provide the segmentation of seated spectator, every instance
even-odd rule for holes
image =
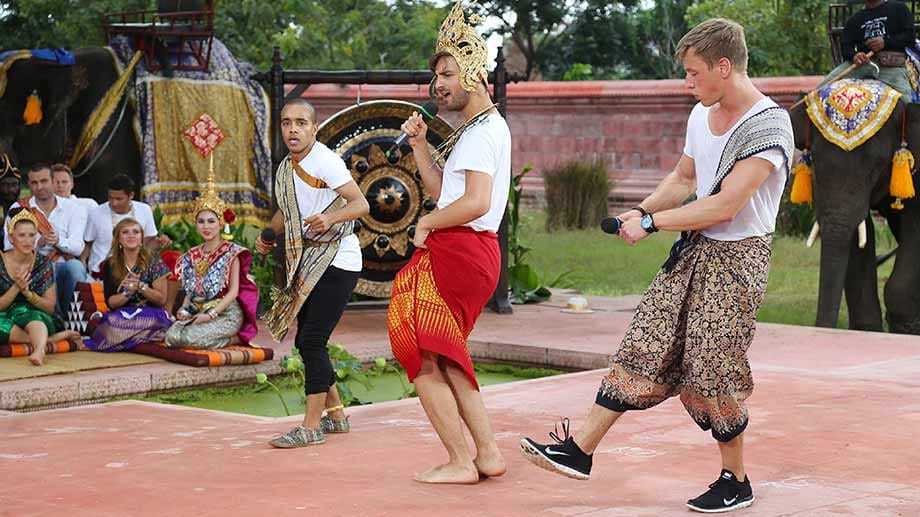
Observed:
[[[59,315],[63,316],[78,282],[85,281],[87,276],[86,269],[79,258],[85,248],[83,238],[86,225],[86,213],[82,206],[71,200],[56,196],[53,191],[50,166],[41,162],[31,166],[28,172],[28,182],[33,195],[20,200],[12,205],[11,210],[18,207],[29,208],[37,223],[37,233],[36,249],[53,263]],[[5,240],[5,250],[13,249],[7,233]]]
[[[98,206],[90,212],[83,239],[86,244],[86,249],[82,255],[88,269],[94,277],[98,277],[102,263],[108,256],[111,250],[114,226],[123,219],[130,218],[140,223],[144,232],[144,245],[155,250],[170,245],[171,241],[166,235],[158,236],[152,209],[148,204],[134,200],[135,185],[132,179],[124,174],[116,174],[108,183],[108,201]]]
[[[90,198],[79,198],[71,193],[74,187],[74,178],[71,170],[67,165],[60,163],[51,165],[51,170],[54,193],[58,196],[74,201],[83,206],[87,213],[98,206],[97,202]]]
[[[216,349],[238,342],[246,343],[256,335],[256,309],[258,302],[258,290],[248,275],[252,258],[249,249],[221,239],[222,220],[225,209],[223,201],[215,194],[213,184],[209,184],[207,192],[197,199],[194,211],[197,229],[205,243],[190,249],[180,258],[175,271],[186,293],[185,299],[177,313],[177,322],[167,331],[166,346],[181,348]]]
[[[21,178],[19,170],[7,163],[4,167],[4,169],[0,175],[0,208],[4,217],[9,210],[10,206],[18,200],[21,193]],[[0,162],[0,166],[4,166],[3,162]]]
[[[63,324],[55,315],[56,298],[53,266],[51,260],[34,250],[37,233],[37,220],[29,209],[18,208],[10,212],[11,216],[6,224],[8,240],[12,243],[12,249],[3,253],[0,262],[0,303],[0,343],[30,343],[34,349],[28,360],[34,365],[42,366],[48,342],[66,339],[80,343],[79,333],[72,331],[61,331]]]
[[[86,345],[91,350],[109,352],[129,350],[138,344],[146,342],[162,342],[172,321],[163,307],[167,300],[167,277],[170,271],[160,257],[143,246],[143,228],[139,222],[127,217],[116,224],[113,234],[114,245],[110,256],[102,265],[101,272],[103,279],[106,302],[110,310],[101,320]]]

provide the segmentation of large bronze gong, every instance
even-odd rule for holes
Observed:
[[[355,293],[377,298],[389,298],[394,276],[409,260],[415,249],[411,241],[419,217],[434,209],[436,204],[425,192],[411,148],[407,144],[400,147],[400,152],[388,159],[385,153],[401,133],[400,126],[419,106],[404,101],[371,101],[347,108],[327,119],[320,127],[316,138],[342,157],[359,187],[365,195],[370,205],[370,212],[356,224],[356,233],[360,241],[363,257],[363,269]],[[432,151],[448,137],[453,128],[438,116],[428,123],[427,140]]]

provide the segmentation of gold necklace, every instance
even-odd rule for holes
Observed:
[[[467,121],[451,133],[436,149],[432,157],[434,162],[438,164],[445,155],[451,152],[462,134],[465,130],[483,120],[485,115],[492,109],[496,107],[496,103],[492,103],[472,117]]]
[[[220,247],[220,245],[215,249],[210,251],[206,251],[204,245],[202,245],[201,252],[202,256],[200,261],[194,266],[195,271],[198,277],[203,277],[213,262],[212,257],[217,251]]]

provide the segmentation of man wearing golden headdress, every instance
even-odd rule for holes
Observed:
[[[483,476],[498,476],[505,472],[505,463],[499,452],[479,390],[466,342],[481,311],[495,289],[500,271],[500,251],[496,233],[506,208],[511,174],[511,138],[509,128],[490,98],[487,83],[487,47],[474,28],[478,16],[465,17],[462,2],[457,2],[441,26],[436,51],[429,63],[435,75],[433,89],[439,102],[449,110],[461,112],[466,122],[444,142],[446,147],[431,155],[426,138],[427,126],[417,112],[401,127],[408,136],[427,194],[437,201],[437,210],[419,219],[414,237],[416,253],[395,278],[388,318],[388,329],[393,353],[413,381],[422,404],[449,455],[449,461],[416,476],[417,481],[428,483],[475,483]],[[465,423],[477,447],[475,456],[468,450],[462,427]],[[443,167],[439,160],[447,151],[451,152]]]
[[[328,339],[340,319],[359,277],[362,266],[362,255],[359,241],[354,233],[354,221],[369,212],[369,204],[340,156],[316,139],[318,128],[315,110],[306,100],[298,98],[288,102],[281,111],[282,134],[289,152],[277,170],[274,188],[279,208],[271,223],[272,235],[284,234],[286,271],[286,283],[283,289],[273,289],[273,305],[265,319],[273,337],[280,341],[293,323],[297,323],[295,344],[304,362],[306,404],[303,423],[269,442],[273,447],[294,448],[324,443],[326,433],[346,433],[351,430],[336,387],[336,374],[328,354]],[[256,242],[257,250],[265,254],[273,244],[264,238],[267,228]]]

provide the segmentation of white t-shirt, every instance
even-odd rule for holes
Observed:
[[[69,199],[75,201],[86,209],[87,214],[97,207],[98,203],[94,199],[90,198],[79,198],[72,194]]]
[[[125,214],[116,214],[110,209],[108,201],[90,211],[83,238],[87,242],[93,242],[88,262],[88,266],[92,272],[99,272],[101,263],[109,256],[112,246],[114,225],[126,218],[133,218],[142,225],[144,237],[154,237],[158,234],[151,207],[145,203],[132,200],[129,212]]]
[[[315,188],[309,185],[294,174],[295,191],[299,210],[302,218],[310,217],[325,210],[339,195],[335,190],[352,181],[352,177],[342,158],[323,144],[317,141],[304,159],[299,162],[300,166],[310,175],[326,183],[329,188]],[[358,272],[362,270],[362,254],[359,240],[355,234],[350,234],[341,240],[338,251],[330,265],[346,271]]]
[[[511,138],[510,131],[504,118],[497,114],[491,114],[482,121],[467,129],[461,136],[450,155],[444,167],[440,196],[437,205],[439,209],[443,209],[463,196],[465,192],[466,171],[474,171],[489,174],[493,179],[490,209],[485,215],[465,225],[479,231],[497,232],[505,212],[510,187],[511,167]]]
[[[787,164],[783,153],[778,147],[754,155],[754,157],[765,159],[773,165],[773,171],[732,221],[715,225],[702,230],[703,235],[715,240],[736,241],[751,237],[767,235],[773,232],[782,196],[787,178]],[[684,154],[693,159],[696,173],[697,198],[707,197],[714,181],[723,151],[730,137],[738,126],[744,121],[767,108],[777,105],[771,98],[764,98],[759,101],[730,129],[720,136],[712,135],[709,124],[709,108],[699,103],[693,109],[688,120],[687,135]]]

